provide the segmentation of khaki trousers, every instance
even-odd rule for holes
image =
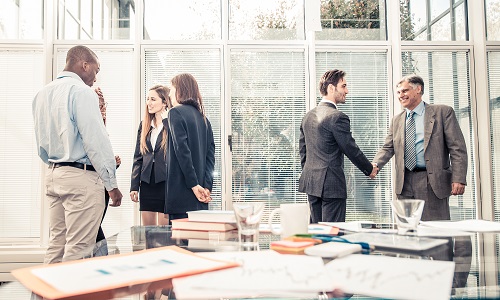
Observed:
[[[69,166],[64,166],[57,168],[49,168],[45,177],[46,191],[46,200],[49,206],[49,220],[50,234],[49,245],[45,256],[44,263],[49,264],[79,259],[92,253],[104,209],[104,185],[97,172],[84,170]]]

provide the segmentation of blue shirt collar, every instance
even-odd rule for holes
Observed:
[[[413,111],[418,115],[421,116],[424,114],[425,110],[425,102],[423,101],[421,101]],[[406,117],[408,117],[410,112],[410,110],[406,109],[405,108],[406,112]]]

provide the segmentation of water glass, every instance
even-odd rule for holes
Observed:
[[[239,235],[239,241],[242,251],[254,251],[259,250],[259,226],[262,214],[265,206],[264,202],[236,202],[238,203],[233,203],[233,207],[235,214]]]
[[[425,201],[416,199],[404,199],[402,200],[395,200],[391,201],[392,209],[395,217],[398,230],[398,234],[403,235],[417,235],[417,227],[420,221],[422,214],[424,206]]]

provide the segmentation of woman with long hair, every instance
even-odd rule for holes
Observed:
[[[215,144],[211,124],[205,114],[203,103],[196,79],[190,74],[184,73],[171,78],[170,97],[173,107],[168,114],[168,121],[164,120],[169,129],[167,158],[166,162],[167,176],[165,191],[165,213],[169,214],[170,220],[183,218],[187,218],[187,211],[208,209],[208,203],[211,199],[211,193],[213,182],[213,174],[215,162]]]
[[[139,202],[142,222],[143,225],[168,225],[168,215],[164,214],[165,210],[165,183],[166,177],[165,162],[167,147],[167,130],[163,124],[163,116],[166,116],[166,110],[172,107],[169,97],[169,89],[161,85],[155,85],[149,89],[144,117],[139,126],[132,170],[130,195],[133,202]]]

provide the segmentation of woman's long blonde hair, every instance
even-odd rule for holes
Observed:
[[[142,122],[142,126],[140,142],[140,151],[142,155],[146,154],[149,151],[147,147],[146,141],[147,137],[151,130],[151,125],[153,121],[156,126],[156,121],[154,112],[153,114],[149,113],[147,107],[145,110],[144,117]],[[165,86],[161,85],[155,85],[148,90],[150,91],[155,90],[161,99],[163,104],[166,104],[166,108],[170,109],[172,106],[169,96],[169,88]],[[164,127],[163,134],[163,139],[161,143],[161,148],[164,152],[164,155],[166,155],[167,131]]]

